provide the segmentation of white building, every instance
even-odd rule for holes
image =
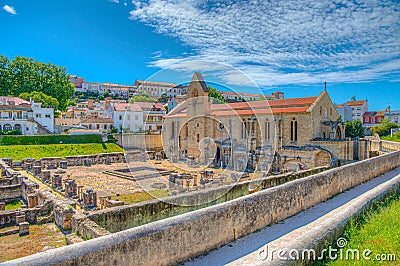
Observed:
[[[400,110],[396,110],[392,111],[389,106],[385,111],[384,116],[385,120],[386,118],[390,120],[390,121],[399,125],[400,125]]]
[[[18,97],[12,97],[0,96],[0,130],[10,131],[11,130],[19,130],[24,135],[49,134],[54,133],[54,108],[42,108],[40,103],[34,103],[34,101],[29,102]]]
[[[113,116],[114,127],[120,131],[127,132],[138,132],[144,130],[143,127],[144,126],[143,121],[143,112],[140,106],[135,103],[116,103],[113,107],[114,111]]]
[[[349,101],[345,103],[346,105],[351,107],[352,117],[352,121],[354,120],[358,120],[362,122],[363,122],[363,114],[366,112],[368,112],[368,101],[366,100],[360,100],[356,101]]]
[[[342,104],[336,104],[335,107],[340,117],[341,115],[342,119],[343,122],[352,121],[353,114],[352,109],[352,107],[347,105],[346,103]]]
[[[134,86],[109,83],[82,82],[81,88],[74,87],[76,92],[91,93],[99,95],[103,94],[107,92],[111,95],[109,96],[124,98],[122,99],[127,99],[129,98],[129,94],[134,92],[135,90],[136,92],[136,87]]]
[[[184,86],[173,84],[175,83],[159,82],[148,81],[140,80],[136,80],[134,84],[135,87],[137,87],[137,92],[142,92],[146,93],[151,97],[156,99],[160,98],[163,94],[165,94],[169,97],[173,97],[186,93],[187,87],[188,86]]]

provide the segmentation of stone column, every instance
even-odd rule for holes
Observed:
[[[39,177],[41,174],[41,168],[43,167],[39,166],[33,166],[33,174],[35,177]]]

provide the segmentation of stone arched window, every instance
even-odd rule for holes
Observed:
[[[297,125],[297,121],[294,117],[292,121],[291,120],[290,131],[290,139],[292,142],[296,142],[297,140],[298,135],[297,130],[298,130]]]

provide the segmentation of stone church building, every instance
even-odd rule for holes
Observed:
[[[338,121],[339,116],[325,88],[318,96],[310,97],[273,100],[265,100],[248,102],[222,103],[208,96],[209,91],[201,73],[195,72],[188,88],[187,100],[179,105],[165,117],[163,129],[163,140],[164,152],[171,161],[184,161],[194,165],[229,168],[239,171],[266,171],[279,172],[286,170],[299,170],[331,164],[333,159],[353,160],[353,142],[345,139],[343,124]]]

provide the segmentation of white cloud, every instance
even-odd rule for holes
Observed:
[[[3,7],[3,11],[4,10],[8,13],[14,15],[18,14],[17,13],[14,7],[8,5],[4,5]]]
[[[171,64],[180,63],[174,68],[184,68],[188,70],[194,68],[188,62],[195,60],[209,60],[227,64],[242,70],[261,85],[297,84],[304,83],[319,83],[324,80],[342,82],[362,81],[374,79],[381,79],[388,75],[399,75],[399,63],[397,59],[400,53],[400,10],[395,1],[373,0],[361,0],[356,3],[349,0],[334,0],[330,2],[315,0],[300,3],[296,0],[266,1],[216,1],[184,0],[157,0],[141,1],[133,0],[134,9],[130,13],[130,19],[140,21],[154,28],[156,32],[177,38],[195,50],[196,54],[180,58],[155,58],[151,65],[162,68]],[[240,79],[226,73],[227,82],[240,83]],[[203,65],[204,69],[209,69],[211,65]]]
[[[119,0],[109,0],[109,2],[111,2],[119,4]]]

